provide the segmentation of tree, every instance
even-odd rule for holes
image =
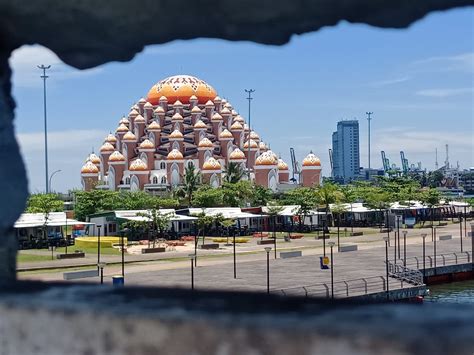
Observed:
[[[337,216],[337,230],[338,248],[338,252],[340,249],[340,218],[341,214],[345,213],[347,210],[345,206],[339,203],[336,203],[331,210],[331,212]]]
[[[351,232],[353,232],[353,226],[354,216],[352,212],[353,208],[353,204],[357,199],[357,195],[354,187],[350,185],[344,185],[346,186],[341,186],[339,190],[341,198],[341,202],[346,203],[350,205],[351,219]]]
[[[236,183],[232,183],[224,182],[221,189],[222,193],[223,205],[233,207],[244,206],[246,202],[253,194],[253,189],[251,183],[245,180],[242,180]]]
[[[196,191],[193,196],[193,205],[201,207],[213,207],[222,206],[223,202],[223,192],[221,188],[214,188],[209,185],[201,185]]]
[[[240,164],[234,162],[230,162],[226,165],[225,169],[224,173],[225,173],[224,177],[224,181],[228,183],[234,184],[240,182],[244,174]]]
[[[272,190],[259,185],[254,185],[252,190],[253,190],[251,194],[252,201],[252,205],[257,206],[265,206],[271,199],[273,195],[273,194]]]
[[[26,212],[31,213],[43,213],[48,215],[52,212],[59,212],[64,211],[64,201],[60,200],[58,195],[54,194],[34,194],[29,196],[27,204]]]
[[[380,229],[382,229],[383,215],[385,210],[388,214],[388,208],[390,207],[390,203],[393,201],[392,196],[390,193],[380,188],[374,188],[371,193],[367,195],[365,202],[369,207],[373,209],[377,209],[381,212],[382,216],[382,220],[380,223]]]
[[[297,205],[297,207],[291,212],[298,216],[298,221],[300,230],[302,230],[302,225],[307,215],[309,215],[312,210],[316,206],[317,202],[316,196],[313,188],[307,187],[299,187],[289,191],[285,194],[284,199],[284,203],[291,205]]]
[[[274,240],[274,255],[276,260],[277,254],[277,250],[276,252],[277,247],[276,228],[276,224],[277,218],[282,211],[283,211],[283,207],[282,206],[278,206],[275,202],[272,202],[267,205],[267,209],[266,213],[269,217],[270,221],[272,221],[272,233]]]
[[[74,191],[75,201],[74,210],[76,218],[79,220],[85,220],[87,216],[99,212],[111,210],[115,210],[117,205],[119,193],[114,191],[104,190],[93,190],[89,191]]]
[[[206,229],[214,223],[214,218],[205,214],[204,210],[200,213],[194,216],[198,218],[197,219],[196,222],[195,222],[198,228],[197,238],[195,240],[195,245],[196,247],[199,239],[199,236],[202,231],[203,235],[203,240],[202,244],[206,243],[205,242],[205,233]]]
[[[143,213],[137,213],[137,217],[138,216],[146,217],[148,221],[152,223],[153,248],[155,246],[156,234],[155,232],[159,230],[160,238],[164,239],[164,232],[167,228],[171,219],[171,213],[162,213],[159,209],[153,208]]]
[[[431,225],[433,228],[434,220],[434,207],[439,204],[441,196],[440,195],[439,191],[434,188],[430,188],[421,192],[420,197],[421,201],[425,204],[430,208],[431,221]]]
[[[133,210],[137,210],[150,208],[154,205],[155,201],[154,202],[154,197],[143,191],[136,191],[130,192],[122,192],[118,194],[118,198],[114,206],[114,209]]]
[[[324,205],[325,211],[325,216],[326,222],[328,225],[328,218],[329,208],[330,204],[334,203],[340,199],[340,194],[337,187],[338,186],[331,182],[326,182],[324,185],[319,187],[316,191],[316,199],[319,204]],[[325,235],[325,228],[323,231],[323,239]]]
[[[190,165],[186,166],[185,173],[183,179],[183,185],[181,189],[184,193],[185,199],[186,197],[188,207],[191,206],[193,199],[193,195],[197,189],[201,182],[201,173],[195,169],[195,165],[191,163]]]

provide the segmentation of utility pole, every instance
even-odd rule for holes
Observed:
[[[371,116],[374,113],[372,112],[366,112],[367,116],[368,126],[368,160],[369,178],[370,178],[371,160],[371,123],[370,123],[372,119]]]
[[[256,90],[252,89],[245,89],[245,92],[249,94],[247,98],[248,102],[248,120],[249,132],[247,137],[248,147],[247,163],[248,175],[248,179],[250,182],[250,152],[251,146],[250,142],[251,124],[251,100],[253,99],[251,96],[254,91]]]
[[[50,69],[51,65],[46,66],[42,64],[43,65],[38,65],[37,67],[43,71],[43,76],[39,76],[43,79],[43,83],[44,105],[44,134],[45,156],[45,187],[46,193],[49,193],[49,182],[48,161],[48,157],[47,134],[47,119],[46,96],[46,80],[48,77],[46,74],[46,70]]]

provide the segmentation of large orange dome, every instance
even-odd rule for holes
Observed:
[[[176,75],[163,79],[153,86],[150,90],[147,97],[147,101],[154,105],[157,105],[161,96],[165,96],[167,99],[169,104],[172,104],[178,100],[185,104],[189,104],[189,98],[194,94],[198,99],[198,104],[204,104],[209,100],[213,100],[217,95],[216,91],[209,84],[202,80],[193,76],[185,75]]]

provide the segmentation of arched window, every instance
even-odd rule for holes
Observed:
[[[126,177],[125,182],[126,185],[130,185],[130,178],[128,177]]]
[[[192,166],[194,166],[194,164],[192,160],[188,160],[187,165],[190,169]]]
[[[154,184],[158,184],[158,177],[154,176],[153,175],[152,183]]]
[[[166,184],[167,182],[166,178],[164,175],[161,179],[161,184]]]
[[[173,143],[172,149],[175,149],[180,150],[180,147],[178,142],[176,141],[174,142]]]
[[[164,170],[165,168],[166,170],[166,166],[165,162],[161,162],[160,165],[160,169]]]
[[[140,190],[140,184],[138,179],[137,176],[133,175],[131,180],[130,187],[130,191],[136,191]]]
[[[171,171],[171,185],[174,186],[178,185],[180,182],[180,176],[177,164],[173,164]]]
[[[204,161],[208,161],[206,160],[208,159],[213,156],[212,155],[212,154],[208,149],[205,153]]]

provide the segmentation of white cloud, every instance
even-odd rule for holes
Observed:
[[[406,77],[402,77],[385,80],[380,81],[376,81],[369,84],[370,86],[377,87],[381,87],[393,85],[405,82],[410,80],[411,78],[412,77],[404,76]]]
[[[464,88],[444,89],[428,89],[417,91],[415,94],[419,96],[442,98],[448,97],[457,96],[468,94],[472,94],[473,92],[473,88],[469,87],[468,88]]]
[[[79,70],[62,63],[55,53],[45,47],[37,45],[31,46],[23,46],[14,51],[10,59],[10,64],[13,70],[13,82],[15,86],[24,87],[37,87],[42,85],[42,81],[40,78],[42,71],[36,66],[43,64],[52,66],[46,73],[50,76],[49,85],[53,84],[58,81],[73,79],[90,75],[94,75],[102,71],[101,67],[85,70]]]
[[[421,69],[430,71],[461,71],[474,72],[474,51],[450,56],[439,56],[431,57],[423,59],[413,62],[413,64]]]

